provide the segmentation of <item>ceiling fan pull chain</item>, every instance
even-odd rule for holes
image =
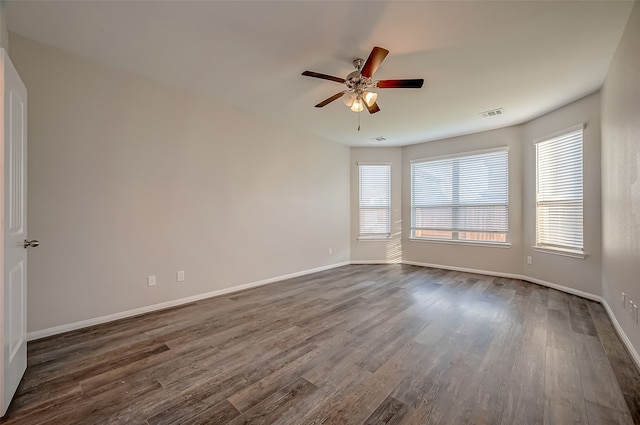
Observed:
[[[358,125],[357,130],[359,133],[360,129],[360,112],[359,110],[357,114],[358,118]]]

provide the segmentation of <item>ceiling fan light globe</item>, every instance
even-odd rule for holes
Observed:
[[[364,92],[363,95],[364,100],[367,105],[370,106],[371,106],[376,102],[377,98],[377,93],[373,92]]]
[[[351,110],[355,112],[359,112],[363,110],[364,108],[364,103],[362,99],[361,98],[357,98],[353,103],[351,107]]]
[[[342,99],[346,106],[347,106],[351,107],[356,98],[356,97],[355,93],[351,93],[353,92],[349,93],[345,93],[345,94]]]

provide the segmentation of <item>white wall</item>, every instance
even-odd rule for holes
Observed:
[[[411,262],[508,274],[520,274],[522,261],[522,223],[521,219],[522,191],[522,179],[521,126],[514,126],[506,128],[409,146],[403,148],[403,190],[402,199],[403,235],[402,242],[403,260]],[[509,237],[510,247],[490,247],[483,245],[410,240],[411,209],[410,182],[410,160],[495,148],[504,146],[509,147]]]
[[[600,94],[596,93],[551,112],[524,125],[523,130],[523,170],[524,174],[523,209],[524,238],[523,275],[599,296],[601,292],[601,281],[600,277],[601,263],[600,154]],[[535,148],[533,141],[582,123],[586,124],[583,135],[584,191],[584,249],[587,256],[583,259],[536,251],[532,248],[535,244],[535,200],[536,196],[535,177]],[[532,256],[532,265],[526,265],[525,256]]]
[[[11,34],[11,57],[29,90],[29,206],[28,210],[29,236],[41,240],[41,246],[29,252],[28,328],[31,332],[240,285],[349,261],[349,148],[282,127],[242,111],[126,73]],[[180,285],[174,280],[177,269],[186,271],[186,281]],[[146,277],[157,274],[158,286],[147,288]]]
[[[621,305],[620,298],[621,292],[625,292],[629,298],[640,305],[640,53],[640,2],[635,2],[626,27],[608,73],[602,92],[602,198],[603,238],[602,281],[603,295],[619,323],[635,349],[636,353],[640,352],[640,325],[633,322]]]
[[[352,148],[350,161],[351,179],[351,261],[355,263],[399,263],[402,258],[401,242],[402,220],[401,214],[402,174],[402,149],[398,147],[390,148]],[[391,237],[387,240],[358,240],[359,230],[359,175],[358,162],[387,162],[391,164]]]

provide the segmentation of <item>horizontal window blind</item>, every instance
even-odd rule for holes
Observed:
[[[536,205],[536,244],[540,247],[560,249],[583,252],[583,130],[579,129],[554,138],[536,143],[536,184],[537,188]]]
[[[505,242],[508,231],[508,151],[504,149],[495,151],[432,160],[416,161],[411,164],[411,223],[412,237],[417,238],[461,240],[495,242]]]
[[[386,237],[390,236],[391,208],[391,165],[369,164],[359,164],[359,236],[365,238],[371,238]]]

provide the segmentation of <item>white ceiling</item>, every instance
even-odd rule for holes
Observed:
[[[600,89],[632,6],[630,1],[198,1],[46,1],[6,1],[6,24],[12,32],[116,67],[194,92],[281,123],[349,146],[394,146],[412,144],[521,123]],[[378,79],[425,78],[423,89],[379,89],[378,103],[382,111],[374,115],[360,113],[361,131],[357,131],[357,115],[338,100],[321,109],[312,106],[343,89],[342,84],[301,76],[304,69],[344,77],[353,70],[352,61],[356,56],[366,59],[373,46],[381,46],[391,51],[374,76]],[[481,119],[479,112],[503,107],[504,115]],[[387,138],[383,143],[370,140],[380,136]]]

